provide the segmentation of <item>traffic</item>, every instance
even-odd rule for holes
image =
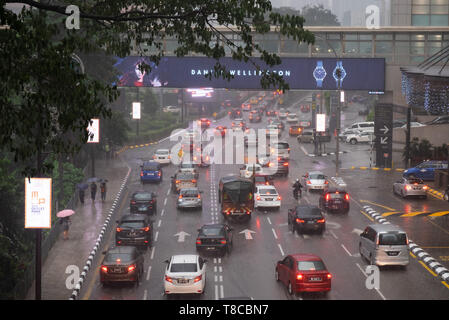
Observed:
[[[275,300],[320,299],[441,299],[449,297],[449,290],[410,256],[409,232],[394,223],[389,227],[375,225],[364,213],[363,204],[372,183],[381,189],[375,199],[385,207],[412,206],[414,211],[420,204],[406,197],[414,195],[425,197],[427,210],[440,210],[441,203],[425,194],[426,187],[421,179],[409,176],[410,171],[375,182],[359,180],[352,170],[342,175],[347,184],[335,184],[332,158],[316,160],[304,152],[305,142],[304,133],[311,132],[311,111],[306,103],[310,96],[302,94],[292,106],[282,106],[258,93],[243,103],[241,108],[232,108],[223,119],[202,118],[184,131],[179,141],[165,141],[156,146],[137,149],[125,154],[124,159],[132,166],[134,174],[128,186],[129,202],[121,204],[113,241],[109,242],[97,274],[93,274],[84,293],[85,299],[112,299],[118,296],[127,299],[186,299],[217,300],[232,297]],[[381,287],[374,290],[367,285],[367,266],[379,267]],[[220,149],[207,152],[208,136],[212,136],[221,142]],[[251,148],[257,151],[253,162],[243,163],[234,159],[250,159]],[[348,149],[354,146],[354,136],[347,133]],[[356,129],[347,123],[348,130],[365,130],[361,121]],[[233,147],[232,162],[222,161]],[[243,139],[233,139],[241,134]]]

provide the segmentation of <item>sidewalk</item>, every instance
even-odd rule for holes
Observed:
[[[95,170],[97,178],[103,178],[108,180],[107,187],[106,202],[102,202],[98,185],[95,202],[93,203],[90,197],[90,191],[86,189],[84,206],[79,203],[75,210],[76,214],[72,216],[72,223],[69,230],[68,240],[63,240],[63,235],[61,232],[59,238],[51,249],[46,260],[42,266],[42,300],[67,300],[70,298],[73,288],[66,288],[66,280],[73,272],[66,273],[66,268],[71,265],[77,266],[81,272],[102,228],[109,211],[113,207],[113,202],[119,192],[124,178],[127,174],[129,169],[124,161],[118,158],[111,160],[106,160],[96,159],[95,164]],[[35,289],[34,284],[28,292],[26,299],[31,300],[35,299]]]

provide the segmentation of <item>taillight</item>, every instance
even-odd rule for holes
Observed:
[[[197,197],[199,198],[197,199],[201,199],[201,195],[199,193]]]
[[[226,244],[226,239],[221,239],[220,243],[222,244]]]
[[[323,183],[328,184],[329,182],[327,180]]]
[[[284,166],[288,166],[289,164],[290,163],[286,162],[282,165]]]
[[[311,184],[311,181],[309,180],[308,179],[307,184]]]
[[[317,220],[317,223],[325,223],[325,219],[324,218],[322,219]]]
[[[330,199],[330,194],[326,194],[325,199],[327,201],[331,200]]]
[[[347,201],[351,200],[350,199],[348,192],[347,194],[346,192],[344,199]]]
[[[132,266],[131,264],[128,268],[128,272],[131,272],[135,270],[136,269],[136,265],[134,263]]]
[[[171,283],[173,283],[173,279],[169,277],[166,275],[165,276],[165,281],[167,281]]]
[[[192,183],[196,183],[197,181],[194,179],[191,180]]]
[[[297,218],[296,221],[298,223],[304,223],[305,221],[303,219]]]
[[[424,190],[427,190],[428,188],[427,184],[426,186],[425,184],[423,187]]]
[[[140,174],[141,177],[144,175],[142,171]]]
[[[256,200],[261,200],[261,198],[262,197],[258,196],[257,195]]]
[[[200,275],[194,278],[194,283],[201,281],[202,277],[202,275]]]
[[[403,188],[405,188],[405,190],[411,190],[411,186],[407,185]]]
[[[150,227],[148,226],[144,228],[142,228],[143,231],[148,232],[150,229]]]
[[[180,183],[180,180],[176,180],[175,183],[178,184]]]
[[[102,266],[101,269],[102,272],[107,273],[108,272],[108,268],[106,266]]]
[[[161,176],[161,172],[158,172],[158,176],[160,177]]]
[[[277,199],[278,200],[280,201],[281,200],[281,196],[278,196]]]
[[[202,241],[201,243],[201,239],[197,239],[196,242],[197,245],[201,245]]]
[[[116,232],[120,232],[123,230],[121,228],[117,227],[116,230]]]
[[[303,280],[303,275],[301,274],[297,274],[296,276],[296,280]]]
[[[331,279],[332,277],[332,276],[329,272],[327,275],[327,279]]]
[[[182,193],[181,195],[179,195],[178,199],[182,199],[183,197]]]

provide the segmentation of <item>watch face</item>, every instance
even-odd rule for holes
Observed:
[[[316,80],[323,80],[326,76],[326,72],[324,68],[317,68],[315,69],[313,74]]]

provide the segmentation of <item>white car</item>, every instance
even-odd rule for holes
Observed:
[[[254,205],[256,209],[263,207],[264,208],[275,208],[279,210],[281,206],[281,197],[278,193],[276,189],[273,185],[260,185],[256,187],[256,191],[254,195],[255,203]]]
[[[314,190],[323,190],[327,187],[328,187],[329,183],[326,178],[326,177],[322,172],[318,171],[311,171],[306,174],[303,178],[303,185],[305,189],[305,191]]]
[[[168,106],[163,108],[163,112],[168,113],[166,112],[179,113],[181,112],[181,108],[176,106]]]
[[[283,108],[282,107],[279,111],[278,117],[280,118],[278,119],[285,119],[288,115],[288,111],[287,111]]]
[[[157,149],[153,156],[153,160],[161,164],[168,164],[171,162],[170,151],[169,149]]]
[[[195,163],[189,162],[182,162],[179,166],[179,172],[187,172],[192,173],[195,177],[197,180],[199,173]]]
[[[375,137],[373,132],[359,132],[361,133],[348,134],[346,137],[346,142],[355,145],[353,144],[362,143],[373,143],[374,141],[374,137]]]
[[[340,141],[346,141],[347,136],[351,134],[358,134],[362,131],[360,131],[356,129],[344,129],[339,135]]]
[[[289,159],[290,157],[290,147],[288,143],[284,141],[280,141],[272,145],[270,145],[270,156],[277,156],[282,157],[286,159]]]
[[[272,136],[279,136],[281,135],[281,131],[277,125],[268,125],[266,131],[266,135],[267,137]]]
[[[164,292],[166,295],[171,294],[180,294],[193,293],[202,294],[204,291],[206,280],[206,262],[208,261],[195,254],[188,254],[186,255],[173,255],[170,260],[166,260],[167,266],[165,271],[164,286]]]
[[[297,123],[299,120],[296,114],[294,113],[289,113],[286,120],[289,123]]]
[[[264,175],[266,174],[263,169],[263,167],[259,164],[245,164],[244,166],[240,168],[240,176],[243,178],[251,178],[253,175],[254,172],[257,175]]]

